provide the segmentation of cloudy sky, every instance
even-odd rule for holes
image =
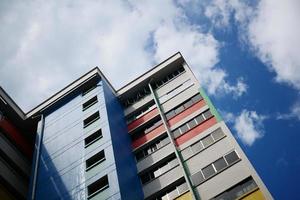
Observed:
[[[97,65],[117,88],[178,51],[180,51],[193,69],[202,85],[207,91],[260,175],[276,199],[296,199],[300,165],[300,30],[299,22],[300,16],[300,0],[263,0],[259,1],[231,0],[164,0],[140,1],[136,0],[120,1],[111,0],[95,1],[19,1],[1,0],[0,5],[0,84],[26,112],[58,90]]]

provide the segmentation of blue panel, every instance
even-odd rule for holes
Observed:
[[[53,199],[77,200],[87,199],[86,188],[88,185],[105,175],[108,175],[109,183],[109,188],[105,191],[108,197],[115,197],[120,195],[119,181],[115,163],[116,161],[112,152],[113,148],[112,143],[110,123],[108,121],[108,111],[105,103],[102,82],[100,81],[95,89],[84,96],[78,93],[68,96],[64,102],[61,102],[49,111],[45,117],[45,125],[41,148],[41,152],[39,160],[36,193],[36,200]],[[93,154],[103,150],[107,151],[105,162],[109,163],[100,170],[87,174],[85,167],[85,160]],[[97,146],[93,145],[87,148],[84,147],[84,139],[99,128],[101,128],[103,137],[97,144]],[[83,125],[83,120],[96,111],[100,111],[100,119],[84,129]],[[96,95],[97,95],[99,103],[82,112],[82,103]],[[118,113],[123,113],[123,111],[118,110]],[[134,160],[130,160],[132,166]],[[127,148],[128,152],[132,150]]]
[[[125,121],[123,109],[119,101],[112,92],[107,83],[103,80],[103,87],[106,104],[107,111],[108,115],[108,119],[111,133],[113,147],[115,158],[119,183],[121,192],[121,196],[122,200],[138,200],[143,199],[143,195],[142,186],[137,174],[136,163],[132,152],[131,141],[129,135],[127,131],[127,127]]]

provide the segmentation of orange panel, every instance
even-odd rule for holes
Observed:
[[[158,115],[158,109],[156,108],[151,111],[140,117],[129,124],[128,125],[128,132],[132,132],[131,131],[139,126],[144,123],[156,116]]]
[[[152,139],[160,135],[165,132],[165,129],[163,124],[159,126],[150,132],[145,135],[144,135],[141,137],[133,141],[132,144],[133,149],[135,149],[141,146]]]
[[[195,127],[189,131],[179,137],[175,139],[175,144],[178,146],[182,144],[199,134],[210,127],[217,123],[217,121],[215,117],[212,117],[201,124]]]
[[[206,105],[204,100],[202,98],[202,100],[198,102],[192,106],[185,110],[169,120],[168,119],[169,126],[172,126],[186,117],[203,107],[205,105]]]

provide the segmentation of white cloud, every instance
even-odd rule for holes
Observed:
[[[253,145],[254,142],[258,139],[263,137],[264,133],[264,129],[263,122],[266,118],[265,116],[257,114],[257,113],[258,112],[254,111],[243,110],[240,115],[235,118],[234,121],[234,129],[235,129],[237,133],[237,137],[245,144],[249,146]],[[230,119],[232,120],[232,115],[228,115],[231,117]]]
[[[0,42],[3,46],[0,50],[0,83],[25,110],[31,108],[59,89],[95,66],[100,67],[116,88],[119,87],[143,72],[148,68],[161,61],[178,51],[182,51],[191,67],[200,74],[198,78],[211,94],[218,92],[225,93],[233,93],[236,97],[247,91],[242,79],[237,80],[237,85],[232,85],[226,82],[227,73],[222,69],[214,67],[219,61],[219,53],[220,43],[209,33],[204,33],[201,28],[191,25],[180,7],[170,0],[166,1],[128,1],[106,0],[101,2],[97,1],[83,2],[75,1],[60,3],[49,1],[45,3],[40,1],[7,3],[1,2],[0,9]]]
[[[276,80],[279,82],[285,82],[300,90],[300,58],[299,54],[300,50],[300,29],[298,20],[300,17],[300,2],[297,0],[274,1],[268,0],[262,0],[259,4],[254,17],[249,24],[249,39],[256,51],[257,56],[265,63],[270,66],[270,69],[276,73]]]
[[[267,65],[270,70],[276,73],[276,81],[283,83],[286,83],[300,91],[300,59],[299,55],[300,49],[300,28],[298,24],[298,20],[300,17],[300,1],[296,0],[275,1],[269,0],[259,0],[257,5],[250,5],[249,1],[233,0],[214,0],[205,5],[205,14],[211,21],[216,28],[226,28],[230,27],[230,20],[232,16],[239,27],[240,39],[248,43],[256,56]]]
[[[289,113],[281,113],[277,114],[276,118],[280,120],[282,120],[280,119],[286,120],[294,118],[300,121],[300,103],[298,100],[296,103],[291,106],[290,111]]]

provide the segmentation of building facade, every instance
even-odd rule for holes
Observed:
[[[272,199],[271,195],[200,85],[180,53],[177,53],[118,90],[114,89],[98,68],[93,69],[48,99],[26,114],[24,118],[35,122],[36,135],[28,199],[119,199],[130,200],[139,199],[153,200],[160,199],[167,200],[176,199],[180,200],[193,199]]]
[[[34,141],[35,126],[36,122],[30,119],[26,120],[25,114],[23,112],[14,102],[0,86],[0,200],[21,200],[26,198],[28,191],[31,168],[32,157]]]

